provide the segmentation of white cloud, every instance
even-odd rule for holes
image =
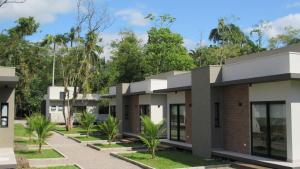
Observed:
[[[283,33],[285,28],[288,27],[292,27],[298,29],[300,29],[300,13],[294,13],[296,14],[292,14],[282,17],[281,17],[269,22],[268,24],[269,28],[266,28],[264,31],[265,33],[269,38],[277,36],[279,34]]]
[[[132,25],[139,26],[146,26],[148,24],[148,20],[146,19],[145,18],[145,17],[142,12],[136,9],[123,9],[118,11],[114,14],[118,17],[122,17],[120,18],[124,20],[127,22]]]
[[[102,56],[106,59],[108,59],[110,58],[112,54],[111,53],[113,49],[111,47],[111,43],[116,40],[120,40],[121,36],[120,37],[119,33],[103,33],[102,35],[101,33],[102,41],[100,44],[104,47],[104,50],[102,54],[100,55]],[[147,34],[140,33],[135,35],[142,41],[142,44],[145,44],[147,42],[148,38]]]
[[[56,18],[58,14],[61,14],[66,13],[72,11],[72,9],[75,9],[75,5],[76,5],[75,1],[71,0],[26,0],[25,3],[7,4],[1,7],[0,12],[0,21],[13,19],[14,20],[20,17],[25,17],[32,16],[36,18],[40,23],[47,23],[55,21]]]

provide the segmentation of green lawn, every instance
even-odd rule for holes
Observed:
[[[15,151],[16,156],[28,158],[27,159],[47,158],[59,158],[63,157],[62,155],[53,149],[46,149],[41,151],[43,152],[41,153],[36,152],[38,151]]]
[[[59,166],[53,167],[39,168],[31,168],[34,169],[81,169],[74,165],[69,165],[67,166]]]
[[[205,160],[198,157],[192,155],[191,153],[183,151],[171,150],[169,151],[159,151],[156,153],[156,157],[155,159],[151,159],[151,155],[149,153],[143,152],[132,153],[128,153],[120,154],[123,156],[128,158],[142,163],[155,168],[160,169],[165,169],[184,168],[189,167],[202,166],[213,165],[222,164],[222,162],[221,161],[211,160]]]
[[[71,129],[73,130],[67,131],[66,128],[63,126],[56,126],[55,130],[60,132],[64,134],[84,134],[86,133],[85,130],[78,126],[75,126]],[[93,132],[97,131],[97,129],[92,129],[91,132]]]
[[[23,139],[15,139],[14,142],[15,144],[28,145],[38,145],[37,141],[35,140],[31,140],[31,141]],[[43,143],[43,145],[46,145],[46,143]]]
[[[75,138],[81,141],[91,141],[100,140],[104,140],[107,138],[103,136],[88,136],[90,137],[82,136],[78,136],[76,137],[72,137]]]
[[[100,148],[114,148],[129,147],[137,147],[139,146],[140,147],[144,145],[141,143],[116,143],[114,144],[110,144],[112,145],[106,144],[93,144],[96,146]]]
[[[24,137],[28,137],[28,134],[27,134],[25,126],[21,124],[14,124],[14,134],[15,136]]]

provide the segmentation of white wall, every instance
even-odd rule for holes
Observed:
[[[222,75],[223,81],[229,81],[243,79],[266,76],[282,74],[289,73],[300,73],[300,68],[298,62],[299,64],[300,58],[299,53],[289,52],[285,52],[277,54],[268,56],[257,57],[250,59],[244,60],[234,63],[225,64],[222,68]]]
[[[154,79],[150,79],[148,80],[142,81],[130,83],[130,91],[131,93],[142,92],[152,92],[153,90],[166,89],[167,87],[167,80]]]
[[[300,104],[300,81],[283,81],[281,82],[274,82],[257,84],[253,84],[249,89],[249,98],[250,102],[257,101],[286,101],[286,109],[287,141],[287,157],[288,161],[295,162],[300,162]]]
[[[116,95],[116,86],[112,86],[110,87],[109,88],[109,95]]]
[[[182,74],[181,74],[170,77],[167,78],[168,84],[168,88],[174,88],[178,87],[191,86],[191,72],[186,73]]]
[[[152,121],[156,124],[161,123],[159,122],[163,122],[163,105],[151,105],[150,109],[151,109],[150,113],[151,112],[150,116]]]

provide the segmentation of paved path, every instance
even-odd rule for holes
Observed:
[[[83,169],[141,169],[133,164],[128,163],[124,161],[111,156],[108,151],[98,151],[93,149],[86,146],[86,144],[81,144],[74,141],[56,133],[55,132],[49,140],[48,139],[48,144],[66,156],[69,159],[57,160],[59,159],[53,160],[49,160],[31,161],[30,164],[35,166],[40,165],[42,166],[48,164],[75,164],[79,165]]]

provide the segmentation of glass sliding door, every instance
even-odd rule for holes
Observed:
[[[267,156],[268,152],[268,145],[267,140],[268,136],[267,117],[267,109],[266,104],[252,104],[252,152],[253,154],[258,155]]]
[[[261,102],[259,103],[252,103],[252,154],[257,155],[279,159],[285,160],[287,155],[286,134],[286,119],[285,102]]]
[[[170,139],[176,141],[185,141],[186,137],[185,131],[186,125],[186,116],[185,105],[177,104],[172,104],[174,105],[170,105]]]
[[[140,117],[145,116],[149,116],[150,118],[150,106],[148,105],[140,105]],[[141,118],[140,119],[140,131],[141,133],[144,129],[144,126],[142,125]]]
[[[285,106],[282,104],[270,104],[270,151],[271,156],[285,159],[287,154],[286,147],[286,115]]]

